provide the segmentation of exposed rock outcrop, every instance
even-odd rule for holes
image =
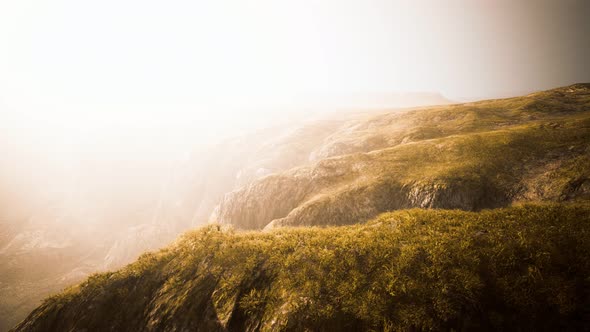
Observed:
[[[587,128],[590,121],[590,92],[585,85],[567,87],[523,97],[388,113],[345,124],[324,140],[324,144],[310,153],[310,160],[317,160],[314,164],[264,177],[224,196],[210,220],[244,229],[257,229],[284,226],[319,225],[342,225],[366,220],[384,211],[413,207],[475,210],[505,206],[514,202],[546,200],[571,200],[587,195],[586,181],[590,167],[587,162],[590,149],[590,132]],[[543,168],[558,161],[565,164],[545,179]]]

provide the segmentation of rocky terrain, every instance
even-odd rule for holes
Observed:
[[[93,154],[92,144],[78,155],[66,155],[68,163],[43,169],[38,166],[48,164],[38,156],[20,151],[8,140],[0,142],[0,153],[7,155],[18,155],[20,159],[0,164],[0,331],[6,331],[21,320],[47,296],[85,279],[92,273],[118,269],[135,260],[141,253],[163,247],[187,230],[205,224],[223,195],[264,176],[311,163],[310,154],[334,132],[349,122],[383,111],[376,109],[363,111],[353,110],[335,113],[319,113],[314,116],[208,144],[196,146],[186,143],[189,148],[180,155],[169,154],[156,164],[142,164],[134,159],[139,153],[131,149],[123,151],[112,160],[102,160]],[[373,107],[425,105],[449,102],[437,94],[380,95]],[[366,104],[362,98],[354,98],[359,103]],[[149,150],[149,143],[140,146]],[[57,161],[63,156],[53,156]]]
[[[307,154],[310,165],[272,174],[225,195],[210,220],[242,229],[258,229],[282,226],[342,225],[366,220],[386,211],[411,207],[458,209],[474,211],[528,201],[562,201],[588,198],[590,194],[590,87],[582,84],[516,98],[391,112],[345,122]]]
[[[77,190],[88,197],[84,210],[72,211],[57,207],[28,209],[26,205],[10,215],[2,225],[0,256],[2,269],[0,313],[0,328],[6,329],[15,324],[44,297],[87,278],[93,272],[117,269],[134,260],[142,253],[164,246],[185,230],[202,224],[208,220],[236,229],[269,230],[286,226],[333,226],[363,223],[387,211],[412,208],[433,208],[477,211],[527,202],[585,202],[590,196],[590,84],[578,84],[520,97],[461,104],[329,114],[290,125],[272,128],[192,151],[189,157],[170,164],[165,177],[141,186],[141,194],[133,200],[92,196],[92,190],[78,183]],[[84,228],[71,228],[72,222],[81,218],[91,218]],[[105,219],[116,229],[115,233],[100,230]],[[117,200],[127,203],[118,207]]]
[[[135,258],[141,251],[158,248],[181,230],[206,219],[222,224],[190,233],[169,248],[142,256],[137,262],[117,272],[98,274],[57,296],[48,299],[15,329],[21,331],[105,330],[168,331],[193,330],[218,331],[379,329],[384,330],[503,330],[542,329],[579,330],[588,305],[587,271],[590,182],[590,84],[579,84],[515,98],[430,107],[347,113],[347,117],[314,119],[293,127],[282,127],[224,142],[175,165],[159,195],[153,195],[151,213],[142,217],[149,221],[133,223],[102,247],[90,246],[75,234],[3,226],[1,256],[13,279],[2,280],[3,294],[19,296],[14,284],[39,291],[40,295],[85,277],[91,271],[111,269]],[[19,280],[25,256],[38,263],[41,251],[48,266],[57,261],[64,270],[48,272],[37,263],[38,279]],[[286,226],[338,226],[360,224],[343,227],[282,229]],[[231,229],[268,230],[263,233],[235,233]],[[412,208],[428,209],[403,211],[375,218],[383,212]],[[487,211],[528,202],[538,205]],[[8,300],[5,308],[25,307],[16,300]],[[457,209],[476,212],[436,212],[429,209]],[[50,288],[43,286],[52,280],[61,280]]]

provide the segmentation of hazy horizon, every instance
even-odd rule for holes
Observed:
[[[166,164],[191,159],[196,149],[269,126],[293,124],[315,116],[339,110],[405,106],[513,96],[582,81],[590,81],[588,22],[585,16],[590,6],[588,1],[310,1],[176,1],[164,3],[152,1],[107,1],[95,2],[62,0],[49,3],[29,0],[0,2],[0,125],[2,129],[0,147],[5,159],[1,176],[31,192],[50,186],[74,186],[76,173],[95,172],[94,185],[133,173],[165,179],[167,175]],[[129,170],[127,164],[133,164],[139,171]],[[93,171],[106,164],[105,171]]]
[[[590,2],[573,0],[561,1],[307,1],[176,1],[164,3],[149,1],[106,1],[96,2],[63,0],[50,2],[28,1],[2,1],[0,8],[0,118],[5,142],[18,143],[25,149],[48,150],[48,145],[69,149],[66,145],[110,141],[118,135],[123,138],[105,148],[136,144],[128,140],[159,141],[164,150],[216,141],[278,122],[287,123],[321,110],[375,106],[374,96],[410,92],[433,92],[455,101],[462,101],[513,96],[590,80],[590,39],[586,38],[590,23],[585,16],[590,10]]]
[[[318,99],[344,95],[423,91],[440,93],[448,99],[461,101],[513,96],[590,80],[590,42],[588,38],[590,3],[582,0],[550,1],[466,1],[256,1],[176,1],[164,3],[149,1],[56,1],[50,2],[30,1],[5,1],[0,4],[0,105],[2,113],[18,114],[27,119],[41,121],[43,126],[68,127],[118,126],[185,125],[187,121],[204,131],[196,122],[208,121],[213,132],[241,126],[254,118],[281,115],[282,109],[313,107]]]

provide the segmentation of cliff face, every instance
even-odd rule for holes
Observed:
[[[585,84],[515,98],[387,113],[349,122],[339,128],[309,154],[310,160],[320,160],[310,165],[264,177],[224,196],[210,220],[244,229],[255,229],[302,225],[343,225],[365,220],[385,211],[412,207],[475,210],[509,205],[514,202],[544,200],[570,200],[588,196],[588,186],[590,175],[590,90]]]

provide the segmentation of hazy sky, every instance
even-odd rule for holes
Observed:
[[[186,121],[182,114],[195,114],[195,121],[243,122],[251,114],[211,110],[255,108],[260,106],[287,105],[310,94],[403,91],[437,91],[452,99],[473,99],[513,95],[590,80],[590,0],[491,0],[435,1],[337,0],[257,1],[235,0],[188,1],[114,0],[0,0],[0,112],[71,127],[78,123],[121,122],[136,123],[138,116],[147,122]]]
[[[0,196],[22,202],[37,192],[42,197],[61,197],[54,193],[73,190],[80,174],[92,174],[85,190],[116,197],[121,188],[136,184],[157,185],[171,173],[172,161],[211,157],[194,152],[196,144],[206,144],[261,126],[264,121],[293,121],[293,115],[309,100],[318,101],[322,96],[377,95],[389,92],[434,91],[456,100],[510,96],[590,80],[590,0],[488,0],[439,1],[253,0],[166,0],[0,0]]]

